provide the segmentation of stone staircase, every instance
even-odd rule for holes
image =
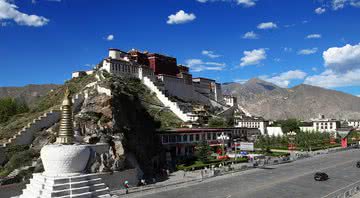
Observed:
[[[162,86],[157,86],[156,83],[155,83],[147,77],[144,77],[143,80],[143,84],[148,87],[151,91],[155,93],[158,99],[167,107],[178,117],[183,121],[186,122],[190,121],[191,119],[189,115],[191,113],[188,113],[182,109],[181,110],[181,105],[175,102],[173,102],[169,99],[165,90],[161,88],[158,88]]]
[[[34,136],[35,133],[44,129],[48,129],[49,128],[59,121],[61,117],[61,111],[58,109],[52,109],[48,112],[47,112],[35,119],[17,133],[5,143],[2,144],[3,147],[6,147],[10,145],[28,145],[32,143]],[[76,112],[80,109],[81,105],[84,100],[84,95],[83,93],[79,93],[75,95],[74,95],[72,100],[73,104],[73,111]]]
[[[5,143],[1,146],[6,147],[11,144],[14,145],[27,145],[32,143],[34,133],[50,127],[60,120],[61,112],[58,110],[50,110],[49,112],[45,113],[37,118],[35,119],[17,133]]]
[[[34,174],[32,179],[30,179],[30,183],[25,186],[27,187],[23,190],[23,194],[18,198],[82,198],[101,198],[110,197],[109,189],[96,174],[91,174],[74,176],[70,177],[46,177],[39,173],[38,174]]]

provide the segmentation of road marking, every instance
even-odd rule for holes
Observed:
[[[330,195],[342,190],[357,183],[360,183],[360,181],[358,181],[353,183],[352,183],[348,185],[337,190],[330,193],[329,194],[322,197],[320,198],[324,198],[329,196]]]

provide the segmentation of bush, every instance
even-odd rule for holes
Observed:
[[[0,99],[0,123],[3,123],[9,120],[12,116],[23,113],[24,113],[29,111],[28,105],[27,107],[26,103],[16,100],[12,98],[2,98],[4,99]]]
[[[30,150],[22,151],[13,155],[3,168],[0,173],[0,176],[6,176],[14,170],[24,166],[31,165],[32,161],[34,157],[38,157],[39,155],[33,151],[34,150],[28,149]]]
[[[212,118],[208,121],[208,125],[209,127],[218,128],[222,128],[227,127],[227,125],[226,120],[225,120],[221,118]]]
[[[216,166],[220,164],[220,163],[224,163],[225,165],[233,163],[244,163],[248,162],[248,159],[246,158],[238,158],[235,160],[236,159],[230,160],[211,160],[206,163],[200,162],[202,161],[197,161],[193,164],[188,166],[184,164],[177,165],[176,168],[178,170],[188,171],[195,170],[203,169],[206,167],[208,167],[214,165]]]
[[[210,160],[209,157],[211,152],[211,148],[205,140],[201,142],[197,148],[196,155],[199,160],[204,163],[206,163]]]

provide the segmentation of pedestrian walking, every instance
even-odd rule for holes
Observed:
[[[129,193],[128,188],[129,190],[129,182],[126,180],[123,185],[125,189],[125,193],[128,194]]]

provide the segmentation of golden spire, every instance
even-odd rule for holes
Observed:
[[[61,144],[73,144],[74,142],[73,120],[72,117],[72,100],[70,96],[70,92],[68,88],[67,88],[63,102],[62,101],[61,114],[60,127],[56,141],[56,143]]]

